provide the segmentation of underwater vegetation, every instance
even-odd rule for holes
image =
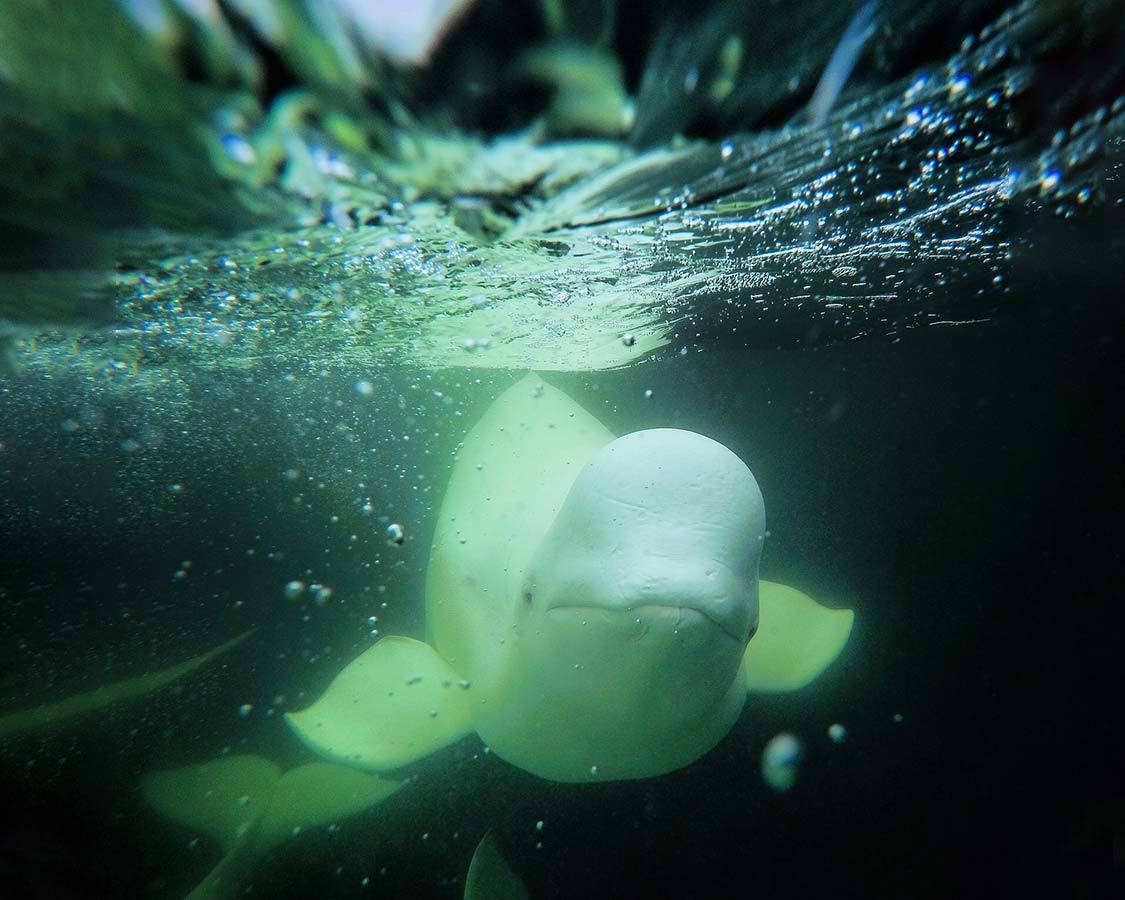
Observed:
[[[1122,888],[1125,761],[1114,628],[1123,516],[1120,255],[1125,246],[1125,2],[870,0],[855,2],[560,0],[11,0],[0,4],[0,775],[11,816],[0,829],[0,884],[20,897],[296,897],[593,898],[778,895],[1111,897]]]

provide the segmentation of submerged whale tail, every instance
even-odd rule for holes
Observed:
[[[197,765],[148,773],[143,782],[144,797],[157,811],[181,825],[201,832],[219,843],[224,857],[188,895],[186,900],[228,900],[241,892],[261,855],[304,829],[327,824],[360,812],[383,801],[404,782],[318,761],[283,772],[273,761],[252,754],[225,757]]]

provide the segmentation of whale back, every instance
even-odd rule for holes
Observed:
[[[562,392],[529,374],[499,397],[467,435],[458,454],[438,516],[426,579],[427,639],[447,661],[474,685],[477,699],[487,703],[489,688],[500,680],[515,616],[521,581],[532,556],[556,516],[574,480],[591,457],[614,437],[601,423]]]

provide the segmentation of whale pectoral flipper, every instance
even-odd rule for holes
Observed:
[[[405,782],[359,771],[354,768],[335,765],[318,761],[299,766],[286,772],[281,776],[261,826],[261,840],[268,846],[274,846],[302,829],[316,827],[349,817],[381,803]]]
[[[282,776],[279,766],[267,759],[254,755],[233,755],[182,768],[149,772],[143,780],[143,793],[147,802],[163,815],[188,828],[201,831],[218,842],[226,852],[231,850],[251,825],[265,813]]]
[[[428,644],[405,637],[385,637],[346,666],[314,704],[303,711],[285,714],[286,722],[309,749],[334,762],[371,771],[390,771],[415,761],[458,740],[472,731],[471,686]]]
[[[281,775],[280,768],[270,760],[254,755],[233,755],[182,768],[151,772],[145,775],[142,787],[145,800],[161,814],[191,830],[202,832],[220,844],[223,856],[210,872],[184,900],[226,900],[236,897],[250,875],[262,852],[259,836],[261,821],[269,807]]]
[[[743,667],[748,691],[777,692],[797,690],[809,684],[835,660],[847,642],[854,621],[854,612],[849,609],[832,609],[821,605],[803,593],[791,587],[762,580],[759,589],[759,628],[743,655]]]
[[[185,827],[203,832],[220,843],[224,856],[184,900],[230,900],[241,897],[258,861],[269,850],[305,829],[328,824],[375,806],[400,787],[403,782],[323,762],[305,764],[282,774],[277,764],[256,755],[236,755],[178,769],[147,773],[143,783],[144,797],[156,810]]]
[[[498,848],[494,835],[491,831],[484,835],[474,852],[466,878],[463,900],[528,900],[529,895],[524,884],[512,870]]]

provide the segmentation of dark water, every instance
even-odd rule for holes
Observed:
[[[1125,495],[1121,259],[1124,244],[1119,107],[1102,157],[1077,159],[1063,199],[1025,183],[1017,200],[922,220],[920,242],[890,251],[869,236],[867,290],[892,262],[906,316],[889,323],[863,306],[864,327],[826,334],[817,295],[788,303],[814,280],[791,245],[772,299],[786,316],[723,308],[727,288],[691,309],[666,355],[621,371],[546,375],[619,434],[660,425],[696,430],[723,442],[750,464],[765,496],[770,532],[761,573],[857,613],[844,655],[808,689],[784,696],[752,695],[735,729],[710,753],[682,771],[647,781],[575,786],[541,781],[488,754],[474,736],[409,768],[407,785],[381,805],[330,827],[310,828],[263,857],[246,886],[246,897],[460,897],[475,844],[490,828],[533,898],[934,897],[1125,897],[1125,755],[1119,613]],[[183,898],[221,858],[210,840],[159,815],[141,796],[144,774],[239,753],[261,753],[288,769],[309,759],[280,716],[307,703],[370,642],[370,615],[383,633],[423,636],[422,589],[434,517],[459,439],[519,372],[364,364],[394,353],[319,360],[298,327],[244,370],[167,352],[178,336],[175,312],[140,322],[138,370],[116,374],[66,362],[64,335],[20,350],[36,363],[0,379],[0,710],[22,709],[170,665],[253,628],[245,643],[165,689],[52,729],[0,739],[0,895],[27,898]],[[1034,160],[1027,177],[1052,177],[1047,132],[1111,100],[1121,56],[1103,32],[1077,19],[1058,47],[1037,36],[997,63],[1005,79],[1039,53],[1017,105],[993,109],[1006,145],[910,196],[936,209],[964,176],[1006,172],[1012,159]],[[731,102],[652,118],[649,133],[681,127],[706,137],[781,124],[795,114],[848,15],[840,10],[801,29],[771,16],[746,47],[794,37]],[[901,31],[883,30],[856,76],[863,93],[957,52],[962,36],[993,20],[999,4],[967,4],[962,15],[923,2]],[[494,92],[472,107],[461,83],[448,99],[473,127],[515,127],[538,97]],[[775,794],[758,773],[764,744],[781,730],[799,735],[806,751],[794,789]],[[875,219],[842,196],[827,205],[845,244]],[[948,250],[943,236],[986,233],[989,253],[974,261]],[[937,308],[975,319],[980,287],[984,321],[914,327]],[[248,335],[271,337],[259,308],[234,304]],[[328,601],[284,595],[291,580],[331,587]],[[878,136],[869,138],[875,169],[840,166],[860,182],[886,160]],[[635,87],[645,52],[618,41]],[[1069,205],[1090,176],[1099,185],[1093,208]],[[229,283],[207,271],[199,295],[226,297]],[[401,547],[384,540],[390,522],[406,529]],[[1105,23],[1114,4],[1102,1],[1088,22]],[[830,723],[847,726],[844,743],[827,738]],[[717,25],[704,19],[694,38],[705,43]],[[780,173],[800,188],[812,169]],[[231,347],[208,342],[220,363]],[[683,83],[676,59],[667,83]]]
[[[456,896],[478,835],[492,827],[534,897],[726,897],[761,891],[787,896],[1112,896],[1122,874],[1109,860],[1123,792],[1120,669],[1115,631],[1122,517],[1120,313],[1104,295],[1099,251],[1116,220],[1044,223],[1060,253],[1033,270],[1035,284],[1018,284],[1018,312],[984,325],[912,330],[898,339],[755,353],[718,347],[677,361],[623,371],[552,378],[619,433],[660,424],[699,430],[725,443],[751,464],[766,498],[771,533],[762,572],[858,613],[846,654],[811,688],[790,696],[753,696],[735,730],[711,753],[685,770],[650,781],[591,786],[551,785],[486,755],[475,737],[414,767],[415,779],[383,805],[328,831],[318,828],[263,859],[253,882],[253,897]],[[367,642],[365,618],[376,608],[387,632],[421,634],[421,582],[432,519],[454,443],[510,376],[400,373],[374,376],[371,397],[335,377],[311,385],[264,377],[191,384],[188,393],[99,405],[68,379],[14,381],[1,393],[5,524],[3,554],[5,692],[20,706],[174,661],[253,625],[260,629],[244,646],[172,688],[60,730],[7,741],[0,750],[7,813],[2,854],[5,877],[28,897],[171,896],[186,893],[218,859],[214,848],[144,806],[138,785],[144,771],[209,759],[227,748],[296,763],[303,753],[269,709],[301,705]],[[761,782],[757,761],[766,739],[783,729],[800,735],[807,750],[796,788],[779,796]],[[281,594],[292,577],[332,585],[336,596],[323,608]],[[404,523],[409,538],[401,548],[384,544],[380,514]],[[1078,840],[1091,811],[1110,804],[1106,827]],[[838,720],[849,730],[844,744],[830,743],[824,730]],[[363,479],[379,510],[367,516],[358,507]],[[144,432],[152,445],[127,452],[120,442]],[[86,425],[69,432],[58,423],[85,416]]]

